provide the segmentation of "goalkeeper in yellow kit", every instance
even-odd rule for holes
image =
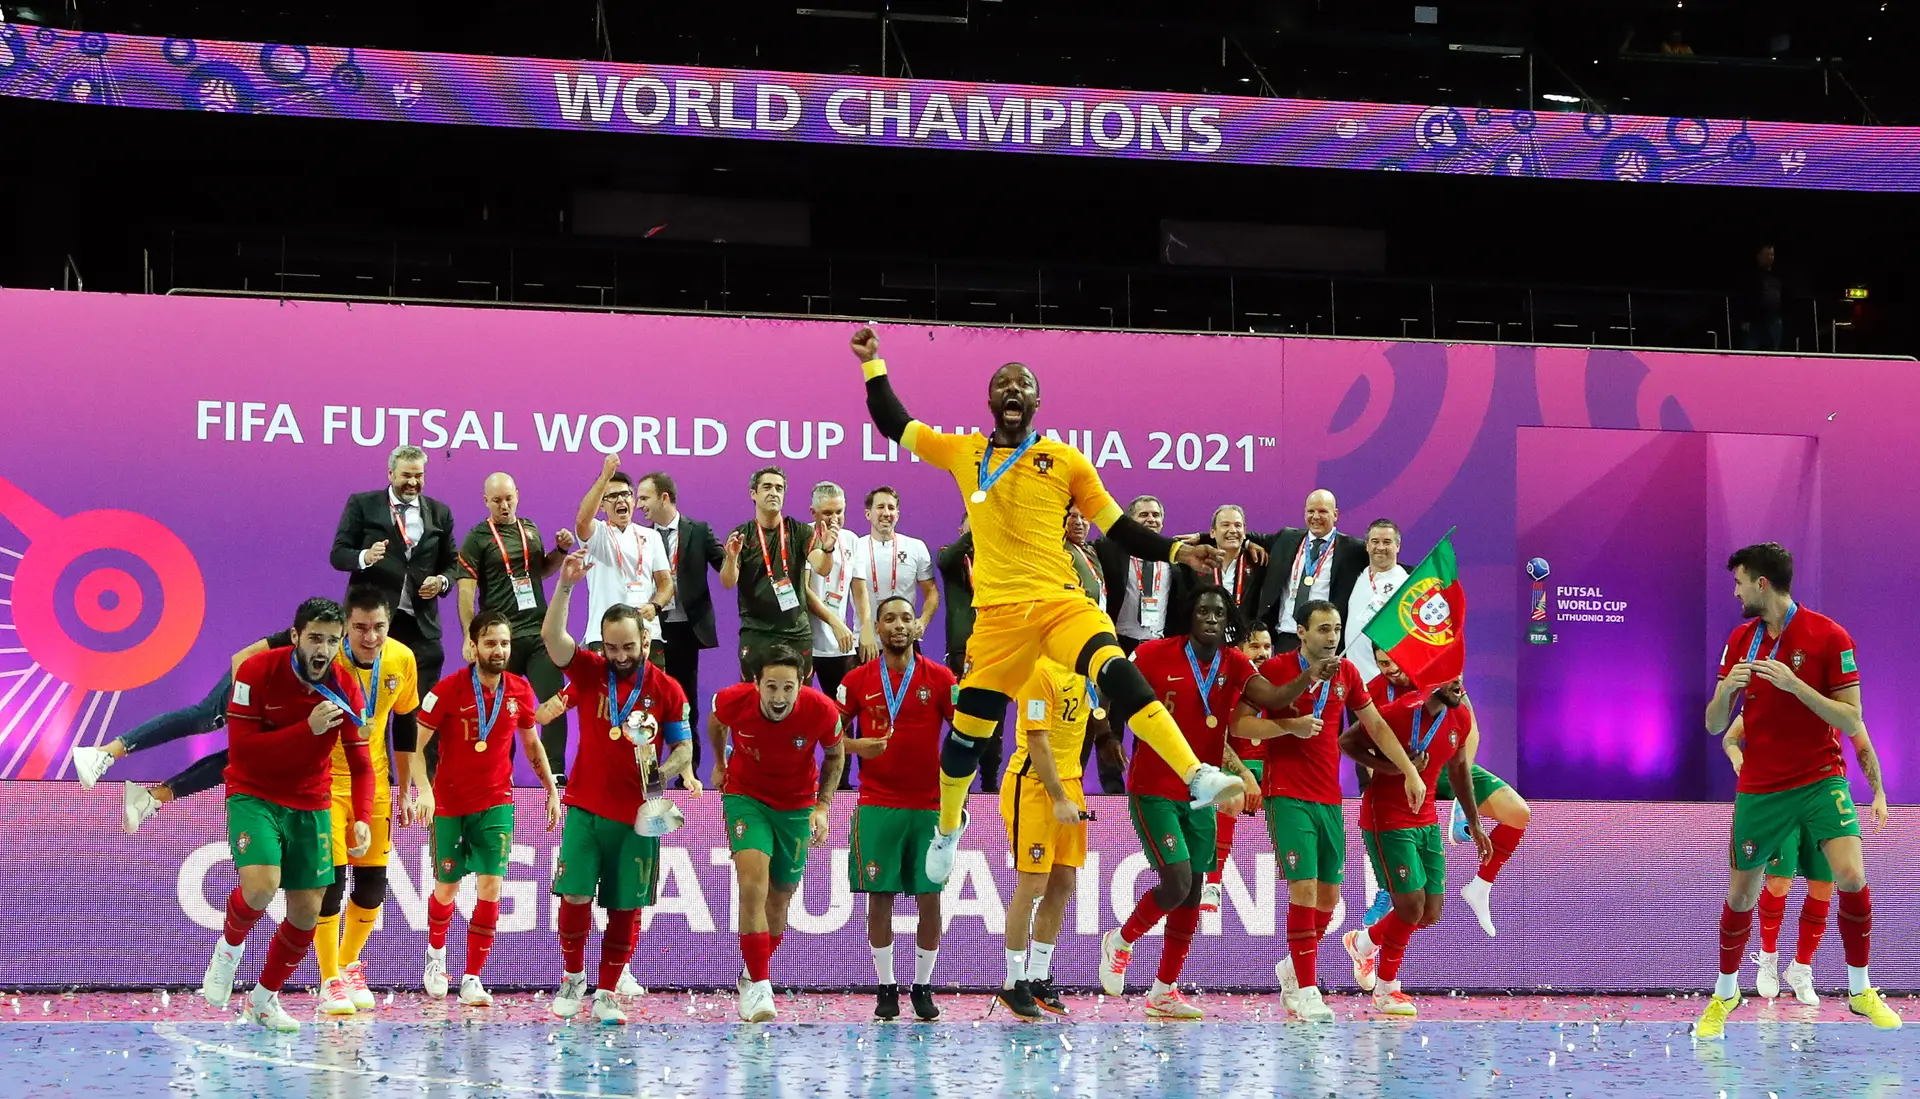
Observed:
[[[1062,518],[1071,504],[1137,558],[1184,563],[1202,574],[1222,560],[1220,550],[1164,538],[1126,517],[1087,458],[1071,445],[1041,437],[1032,426],[1039,402],[1037,377],[1024,363],[1005,363],[987,385],[992,434],[949,435],[911,418],[891,387],[874,331],[863,327],[850,341],[865,376],[869,414],[878,429],[926,462],[950,473],[963,495],[974,541],[973,600],[976,616],[952,731],[942,749],[940,828],[927,855],[927,876],[937,884],[947,879],[966,821],[965,804],[983,744],[1005,712],[1010,696],[1025,684],[1042,655],[1094,681],[1114,723],[1124,722],[1187,782],[1194,807],[1235,802],[1241,789],[1239,779],[1198,761],[1174,720],[1118,645],[1111,619],[1083,590],[1061,535]]]

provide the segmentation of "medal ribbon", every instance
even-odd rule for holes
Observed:
[[[1202,677],[1193,644],[1189,641],[1184,647],[1184,652],[1198,688],[1203,711],[1210,719],[1213,715],[1211,710],[1210,693],[1216,681],[1222,665],[1222,652],[1216,650],[1206,676]]]
[[[1032,432],[1011,454],[989,472],[989,464],[992,457],[993,445],[990,437],[983,452],[977,477],[978,491],[984,494],[1036,444],[1041,436],[1036,432]]]
[[[617,730],[624,726],[628,717],[640,699],[647,674],[648,664],[643,659],[636,674],[635,685],[623,703],[616,703],[617,693],[617,679],[612,663],[608,661],[608,699],[610,710],[610,728]]]
[[[476,719],[479,745],[484,746],[500,714],[506,694],[506,685],[503,678],[496,693],[491,711],[487,708],[481,674],[477,664],[471,666],[473,689],[476,705]]]
[[[318,693],[341,709],[347,718],[357,726],[363,726],[371,719],[372,711],[371,706],[364,712],[358,707],[352,705],[327,682],[308,683]],[[294,672],[305,682],[305,676],[301,668],[297,646],[290,654],[290,663]],[[376,677],[378,672],[378,658],[376,658],[375,671]]]
[[[918,662],[909,653],[910,661],[902,677],[897,692],[888,678],[886,663],[883,657],[880,662],[879,671],[889,722],[889,732],[893,731],[899,713],[907,696],[908,690]]]
[[[1314,704],[1312,715],[1317,719],[1321,717],[1329,697],[1331,685],[1331,679],[1322,683]],[[1309,664],[1303,654],[1297,654],[1303,674],[1309,670]]]
[[[1421,719],[1425,711],[1425,704],[1415,708],[1413,714],[1413,729],[1410,747],[1413,755],[1425,752],[1437,734],[1446,716],[1447,711],[1444,707],[1435,717],[1432,727],[1423,731],[1421,727]]]

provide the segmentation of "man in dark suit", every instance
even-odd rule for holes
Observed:
[[[389,457],[389,488],[351,495],[343,509],[330,554],[331,567],[349,574],[347,586],[370,585],[386,594],[394,608],[389,635],[413,652],[421,685],[438,683],[445,656],[437,600],[454,590],[461,571],[457,557],[451,509],[443,502],[424,496],[424,474],[428,456],[418,447],[404,445],[394,448]]]
[[[1202,587],[1217,584],[1226,588],[1234,597],[1234,620],[1229,625],[1227,643],[1236,646],[1244,639],[1247,625],[1251,625],[1268,569],[1265,563],[1257,563],[1245,552],[1247,537],[1244,510],[1237,505],[1225,504],[1215,510],[1209,532],[1212,542],[1227,554],[1226,564],[1199,574],[1185,564],[1174,565],[1173,591],[1168,621],[1176,624],[1191,623],[1193,608],[1193,593]]]
[[[1268,554],[1267,570],[1253,618],[1272,626],[1275,653],[1291,652],[1300,647],[1294,612],[1299,605],[1322,599],[1345,608],[1354,585],[1370,564],[1365,542],[1337,531],[1338,511],[1336,499],[1328,489],[1317,489],[1308,496],[1305,507],[1305,528],[1284,528],[1277,533],[1248,535],[1249,542],[1261,546]]]
[[[1104,607],[1115,625],[1120,646],[1129,656],[1142,642],[1165,636],[1173,578],[1173,565],[1165,561],[1152,561],[1131,557],[1118,542],[1104,537],[1091,545],[1100,567],[1105,589]],[[1164,523],[1164,510],[1158,498],[1142,495],[1129,502],[1126,515],[1155,534],[1160,534]]]
[[[717,647],[715,616],[708,585],[708,570],[718,571],[725,558],[724,548],[716,538],[710,525],[682,516],[677,506],[677,487],[672,477],[662,471],[644,475],[635,485],[636,505],[643,511],[662,540],[673,575],[673,598],[662,615],[661,638],[665,645],[665,669],[682,687],[691,705],[690,728],[701,729],[697,713],[705,697],[699,691],[699,652]],[[693,764],[698,770],[704,737],[693,737]]]

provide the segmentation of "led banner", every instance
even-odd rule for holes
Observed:
[[[83,33],[8,23],[0,28],[0,94],[81,104],[273,115],[697,136],[1323,168],[1867,191],[1920,190],[1920,129],[1177,94],[500,57]]]

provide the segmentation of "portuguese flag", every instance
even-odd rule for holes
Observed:
[[[1412,572],[1391,603],[1374,616],[1364,631],[1366,636],[1393,659],[1417,685],[1426,686],[1444,683],[1462,674],[1464,663],[1464,625],[1466,602],[1459,582],[1451,529]]]

